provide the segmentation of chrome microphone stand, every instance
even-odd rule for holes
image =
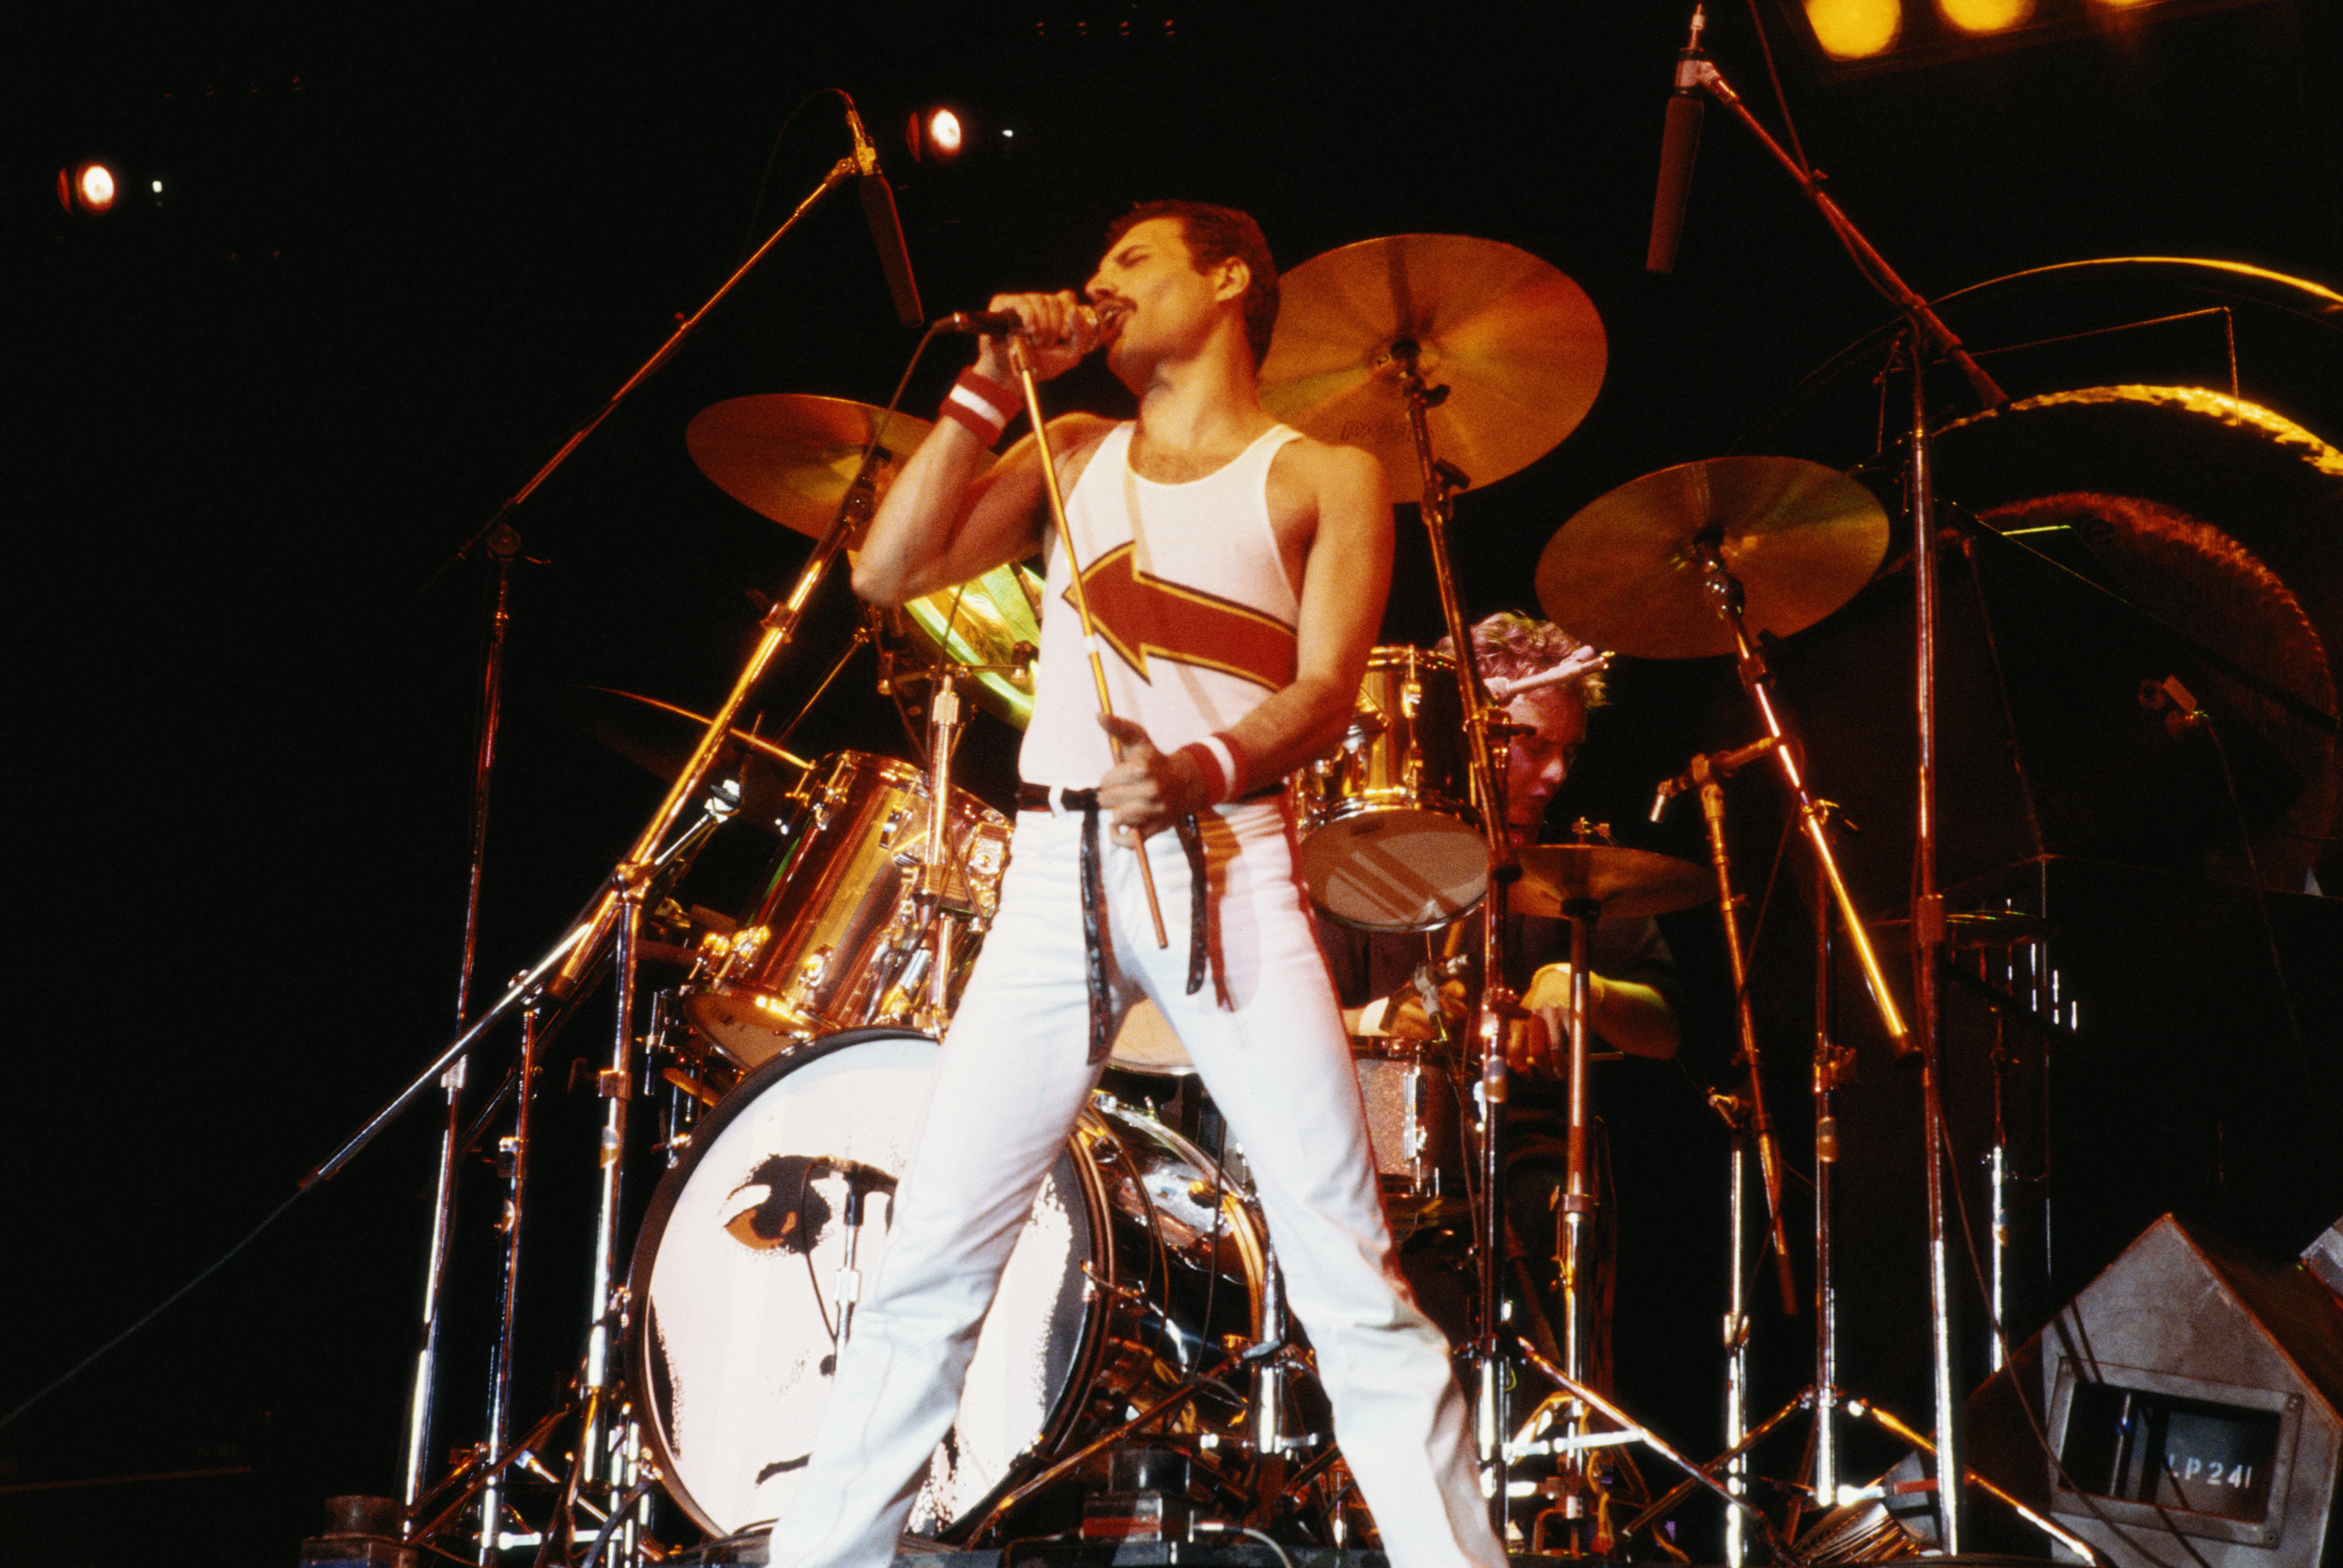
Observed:
[[[1906,496],[1914,529],[1916,614],[1916,720],[1917,742],[1913,954],[1919,1026],[1916,1039],[1895,1019],[1864,930],[1853,914],[1826,851],[1820,825],[1785,753],[1784,765],[1846,921],[1898,1055],[1918,1052],[1922,1061],[1934,1370],[1939,1545],[1949,1555],[1965,1550],[1960,1391],[1955,1371],[1954,1296],[1950,1278],[1941,1077],[1941,1022],[1936,992],[1946,936],[1943,906],[1936,886],[1935,774],[1935,678],[1936,524],[1923,369],[1928,351],[1936,351],[1959,369],[1980,405],[1991,410],[2008,399],[1925,299],[1911,290],[1825,190],[1820,174],[1776,143],[1698,46],[1696,42],[1678,57],[1678,90],[1700,90],[1726,107],[1800,186],[1866,281],[1907,318],[1913,416],[1907,449]]]

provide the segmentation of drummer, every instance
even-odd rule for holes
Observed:
[[[877,512],[854,575],[859,593],[891,605],[1046,549],[1048,600],[1015,836],[997,916],[949,1032],[874,1292],[860,1308],[810,1460],[770,1541],[776,1568],[883,1568],[936,1445],[948,1435],[981,1321],[1040,1186],[1095,1084],[1116,1026],[1142,994],[1165,1013],[1246,1151],[1297,1317],[1311,1336],[1344,1452],[1395,1568],[1502,1568],[1443,1338],[1397,1281],[1344,1030],[1310,930],[1280,787],[1284,774],[1341,738],[1388,590],[1393,522],[1383,469],[1369,454],[1302,437],[1262,410],[1255,379],[1277,310],[1276,271],[1253,220],[1226,208],[1161,202],[1119,221],[1086,291],[995,297],[1024,323],[1037,377],[1061,375],[1096,347],[1140,403],[1136,419],[1060,418],[1049,429],[1115,719],[1102,722],[1065,551],[1055,548],[1041,466],[1031,438],[993,465],[990,451],[1020,405],[1007,345],[990,337]],[[1145,855],[1171,938],[1159,946],[1142,894]]]
[[[1675,967],[1654,922],[1647,919],[1597,923],[1589,980],[1589,1019],[1595,1033],[1609,1050],[1664,1060],[1677,1053],[1679,1036],[1674,996]],[[1591,667],[1586,674],[1523,692],[1505,704],[1504,718],[1524,730],[1510,738],[1506,792],[1508,834],[1516,848],[1536,843],[1545,813],[1586,736],[1589,710],[1605,702],[1601,673]],[[1321,920],[1321,936],[1354,1035],[1423,1036],[1426,1016],[1411,982],[1419,964],[1439,960],[1445,942],[1422,936],[1369,939]],[[1550,1080],[1564,1073],[1570,980],[1568,922],[1554,918],[1516,916],[1505,949],[1513,983],[1529,1017],[1509,1034],[1508,1066],[1515,1072]],[[1476,661],[1483,678],[1521,682],[1571,663],[1585,646],[1556,626],[1509,612],[1498,612],[1471,628]],[[1460,1020],[1467,987],[1452,980],[1445,982],[1450,1012]],[[1477,953],[1478,942],[1464,941],[1459,950]]]
[[[1503,952],[1524,1014],[1507,1030],[1507,1066],[1524,1080],[1510,1102],[1513,1178],[1509,1209],[1519,1241],[1539,1255],[1559,1251],[1552,1195],[1562,1177],[1564,1128],[1555,1088],[1566,1079],[1570,967],[1568,922],[1555,918],[1515,915],[1509,920]],[[1510,739],[1505,793],[1509,835],[1517,848],[1535,842],[1548,809],[1587,733],[1589,710],[1605,701],[1601,675],[1578,639],[1551,623],[1502,611],[1471,628],[1476,662],[1484,680],[1524,681],[1574,663],[1587,664],[1586,673],[1519,693],[1505,705],[1504,718],[1524,730]],[[1371,937],[1320,919],[1318,930],[1353,1034],[1422,1039],[1433,1033],[1415,979],[1424,973],[1437,991],[1451,1037],[1461,1037],[1471,986],[1458,976],[1479,951],[1476,922],[1470,917],[1443,934]],[[1630,1055],[1664,1060],[1677,1052],[1676,966],[1654,921],[1644,918],[1597,922],[1590,955],[1588,1020],[1600,1045]],[[1607,1334],[1596,1335],[1596,1382],[1607,1383]],[[1606,1233],[1614,1208],[1607,1199],[1598,1206],[1598,1230]],[[1612,1256],[1606,1235],[1597,1235],[1598,1256]],[[1614,1271],[1604,1267],[1602,1291],[1608,1297]],[[1541,1295],[1553,1270],[1541,1275]]]

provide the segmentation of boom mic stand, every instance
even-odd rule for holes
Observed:
[[[636,390],[675,356],[719,304],[829,191],[850,177],[869,174],[858,154],[840,159],[779,226],[559,447],[426,582],[427,588],[456,563],[485,547],[497,569],[476,748],[468,850],[468,878],[456,1013],[459,1030],[468,1011],[478,944],[488,807],[500,723],[505,640],[510,621],[510,582],[513,565],[520,557],[520,538],[508,520]],[[468,1054],[458,1050],[437,1076],[447,1098],[446,1120],[437,1169],[423,1293],[421,1338],[410,1394],[402,1497],[410,1518],[424,1492],[424,1473],[431,1445],[439,1350],[440,1310],[453,1235],[457,1159]],[[321,1166],[300,1184],[305,1188],[333,1171]],[[357,1150],[354,1144],[327,1163],[335,1169]],[[364,1142],[384,1120],[377,1117],[357,1141]],[[468,1044],[480,1030],[465,1029],[460,1036]]]
[[[1931,349],[1956,365],[1984,407],[1998,407],[2007,397],[1922,297],[1910,289],[1825,192],[1820,174],[1784,149],[1695,45],[1679,55],[1678,90],[1697,89],[1726,107],[1799,185],[1866,281],[1906,317],[1912,387],[1912,424],[1907,449],[1906,504],[1915,529],[1916,789],[1912,946],[1919,1025],[1916,1040],[1896,1016],[1865,934],[1832,863],[1820,822],[1785,751],[1780,755],[1811,841],[1815,843],[1891,1039],[1901,1054],[1920,1053],[1923,1081],[1939,1541],[1945,1553],[1957,1555],[1966,1546],[1962,1485],[1961,1395],[1955,1374],[1955,1300],[1950,1287],[1946,1161],[1942,1115],[1941,1019],[1937,1000],[1938,968],[1945,946],[1944,910],[1936,884],[1935,772],[1935,699],[1936,511],[1925,397],[1925,361]],[[1761,688],[1751,687],[1775,733]],[[1749,646],[1736,618],[1735,629],[1746,660]],[[1712,562],[1712,583],[1722,575],[1722,562]]]

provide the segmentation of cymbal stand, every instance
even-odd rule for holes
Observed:
[[[1477,1371],[1476,1439],[1495,1531],[1501,1543],[1505,1539],[1510,1467],[1504,1401],[1506,1345],[1502,1301],[1504,1236],[1503,1203],[1503,1111],[1510,1093],[1503,1048],[1504,1022],[1518,1000],[1506,987],[1503,947],[1506,888],[1520,873],[1506,829],[1502,772],[1493,748],[1506,743],[1493,729],[1494,705],[1480,675],[1459,596],[1446,535],[1455,493],[1470,486],[1469,477],[1433,455],[1427,412],[1446,400],[1449,388],[1431,385],[1422,373],[1420,344],[1402,338],[1390,347],[1422,481],[1418,508],[1427,536],[1443,624],[1456,655],[1453,663],[1466,732],[1466,755],[1473,803],[1480,816],[1490,870],[1483,921],[1482,990],[1474,1015],[1482,1045],[1482,1210],[1477,1229],[1479,1333],[1470,1353]]]
[[[495,570],[477,730],[468,840],[468,870],[455,1013],[458,1026],[468,1013],[478,950],[490,795],[500,729],[506,643],[511,618],[510,591],[514,566],[521,558],[521,536],[507,523],[491,528],[485,542]],[[440,1336],[442,1296],[453,1238],[458,1168],[462,1131],[462,1101],[469,1058],[459,1058],[441,1079],[447,1103],[436,1174],[423,1294],[421,1338],[410,1394],[407,1459],[401,1500],[407,1523],[422,1493],[431,1442]]]
[[[1686,776],[1697,789],[1718,890],[1718,901],[1735,992],[1744,1089],[1740,1096],[1712,1094],[1711,1102],[1731,1131],[1728,1168],[1728,1307],[1725,1321],[1725,1486],[1735,1496],[1745,1495],[1746,1468],[1743,1451],[1747,1434],[1748,1352],[1752,1323],[1746,1301],[1747,1170],[1749,1150],[1755,1145],[1766,1208],[1769,1248],[1775,1258],[1784,1312],[1795,1316],[1797,1303],[1782,1201],[1781,1157],[1764,1095],[1762,1060],[1748,994],[1747,958],[1738,924],[1739,897],[1735,893],[1725,818],[1724,780],[1758,748],[1725,754],[1695,756]],[[1729,1568],[1741,1568],[1747,1550],[1743,1516],[1736,1512],[1727,1516],[1725,1557]],[[1682,779],[1663,786],[1652,815],[1656,821]]]
[[[1925,361],[1932,350],[1958,368],[1979,404],[1990,411],[2008,398],[1925,299],[1907,286],[1825,190],[1822,176],[1775,141],[1704,54],[1695,47],[1680,55],[1678,83],[1704,92],[1725,106],[1798,184],[1868,284],[1906,317],[1912,389],[1912,422],[1906,451],[1906,505],[1914,527],[1916,751],[1913,952],[1918,1036],[1893,1024],[1888,1030],[1900,1056],[1918,1050],[1922,1066],[1936,1411],[1940,1546],[1955,1556],[1965,1549],[1960,1389],[1955,1385],[1956,1297],[1951,1289],[1944,1129],[1938,969],[1945,945],[1944,910],[1936,884],[1935,772],[1936,529],[1932,462],[1925,401]],[[1827,867],[1876,1004],[1892,1014],[1864,929],[1845,906],[1835,867]],[[1821,831],[1803,800],[1813,839],[1820,846]]]
[[[948,661],[938,662],[930,701],[929,809],[915,902],[930,931],[931,942],[926,1016],[921,1024],[940,1032],[950,1013],[950,974],[959,917],[944,909],[948,875],[953,857],[950,838],[952,759],[962,715],[956,678],[961,668]],[[840,1340],[845,1332],[841,1307]]]

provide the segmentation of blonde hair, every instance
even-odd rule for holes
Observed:
[[[1475,660],[1482,677],[1517,680],[1552,669],[1586,644],[1554,624],[1513,612],[1501,611],[1485,618],[1470,628]],[[1600,672],[1594,672],[1550,689],[1566,692],[1590,709],[1602,705],[1608,699]],[[1451,639],[1443,638],[1436,650],[1446,655],[1453,652]]]

